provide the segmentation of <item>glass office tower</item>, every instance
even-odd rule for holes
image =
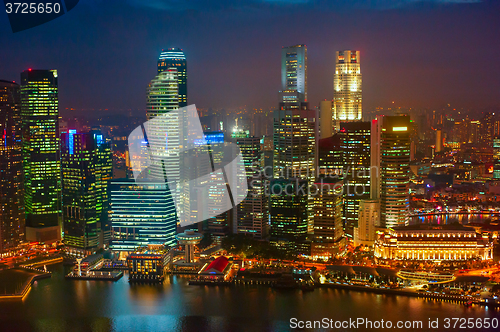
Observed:
[[[61,174],[60,151],[58,117],[58,76],[56,70],[33,70],[29,69],[21,73],[21,118],[23,130],[22,147],[22,154],[24,175],[26,226],[26,237],[28,241],[43,242],[53,242],[61,239],[62,210],[61,205]]]
[[[170,68],[175,68],[178,73],[178,97],[179,107],[183,107],[187,106],[187,63],[185,55],[182,49],[176,48],[163,49],[160,55],[158,62],[158,74]]]
[[[111,244],[112,249],[118,251],[131,252],[140,246],[146,246],[150,244],[157,244],[169,246],[175,245],[176,225],[176,209],[170,192],[164,183],[146,182],[137,183],[132,179],[113,179],[110,185],[110,220],[114,235]]]
[[[371,139],[371,122],[340,122],[341,149],[343,155],[344,167],[344,215],[343,217],[346,236],[353,240],[354,228],[358,226],[358,217],[359,201],[370,198],[370,191]]]
[[[74,130],[70,130],[66,133],[62,133],[61,138],[62,147],[61,153],[63,193],[64,242],[69,252],[87,255],[92,254],[109,241],[110,231],[107,220],[108,195],[107,191],[112,171],[112,157],[109,145],[102,142],[92,133],[78,133]]]

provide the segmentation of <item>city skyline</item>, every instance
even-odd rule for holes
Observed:
[[[211,9],[204,18],[195,9],[182,23],[173,12],[183,8],[161,11],[127,5],[117,8],[114,3],[100,4],[101,13],[97,12],[94,4],[80,4],[78,10],[29,32],[23,32],[12,36],[2,33],[2,41],[10,46],[10,52],[5,57],[10,66],[0,68],[5,74],[4,79],[18,81],[17,68],[57,68],[65,81],[65,91],[61,92],[61,112],[67,108],[86,109],[131,109],[138,114],[144,108],[145,92],[139,88],[146,85],[154,76],[156,69],[151,59],[158,58],[159,52],[166,47],[181,47],[190,60],[190,77],[189,82],[190,102],[206,108],[234,108],[246,105],[250,108],[273,108],[276,92],[280,89],[279,54],[274,51],[274,47],[305,43],[308,47],[309,74],[308,87],[310,105],[317,106],[321,100],[333,98],[331,84],[335,63],[335,52],[344,49],[359,49],[363,62],[363,109],[396,105],[404,107],[437,107],[451,103],[454,107],[479,108],[499,106],[496,97],[499,70],[483,61],[475,64],[473,71],[469,65],[477,56],[477,48],[488,54],[498,54],[498,44],[494,43],[497,23],[492,14],[499,6],[491,0],[478,3],[418,3],[385,10],[369,8],[364,9],[330,5],[313,19],[308,15],[302,15],[305,28],[292,27],[290,37],[279,35],[279,22],[297,17],[300,12],[309,13],[313,5],[307,3],[290,6],[281,4],[264,6],[267,11],[260,9],[244,20],[236,22],[226,9]],[[127,16],[148,14],[152,29],[145,30],[137,25],[136,19],[116,30],[109,27],[118,20],[112,11]],[[248,32],[242,23],[253,25],[267,23],[271,32],[268,38],[256,30]],[[169,28],[162,32],[165,23],[159,20],[165,12],[169,15],[168,24],[180,28],[188,23],[192,28],[189,33]],[[97,16],[93,25],[86,25],[86,36],[75,32],[76,27],[81,27],[83,16]],[[222,15],[221,22],[198,33],[193,32],[204,26],[212,15]],[[74,32],[75,37],[90,46],[81,52],[76,42],[64,43]],[[89,64],[99,72],[97,77],[82,69]],[[319,37],[322,31],[333,34],[333,39],[326,41]],[[272,25],[267,16],[273,13],[279,14],[277,22]],[[60,38],[48,40],[43,39],[60,29]],[[215,33],[220,34],[222,41],[212,41],[210,36]],[[41,50],[47,51],[35,60],[31,55]],[[338,18],[333,23],[325,18],[332,13]],[[134,40],[134,47],[130,49],[124,40]],[[350,21],[356,17],[359,24],[354,27]],[[236,38],[239,31],[244,38]],[[75,67],[75,62],[86,65]],[[84,98],[93,94],[93,99]],[[4,21],[3,29],[8,29]]]
[[[344,1],[303,0],[193,1],[87,0],[70,12],[79,0],[63,0],[60,6],[13,3],[20,8],[27,4],[30,13],[7,12],[11,24],[20,15],[36,24],[35,13],[48,22],[19,32],[13,23],[14,37],[3,37],[8,51],[2,53],[7,64],[0,81],[0,326],[9,330],[63,329],[209,331],[264,331],[336,329],[397,329],[433,331],[466,326],[473,331],[500,325],[500,66],[477,57],[500,52],[493,28],[500,26],[492,12],[500,7],[491,0],[414,0]],[[19,84],[10,79],[12,67],[21,75]],[[471,103],[481,114],[459,106]],[[63,8],[60,12],[48,13],[45,8]],[[54,33],[55,21],[62,32]]]

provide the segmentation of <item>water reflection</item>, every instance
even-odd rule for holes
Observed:
[[[499,214],[440,214],[438,215],[415,216],[410,219],[410,224],[449,224],[457,222],[463,225],[470,223],[483,223],[499,219]]]

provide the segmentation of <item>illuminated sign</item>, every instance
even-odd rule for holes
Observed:
[[[393,127],[393,129],[392,127],[393,131],[407,131],[407,127]]]

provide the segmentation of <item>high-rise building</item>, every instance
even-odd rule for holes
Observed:
[[[273,133],[274,152],[273,161],[273,177],[286,179],[295,178],[308,180],[311,184],[316,178],[317,152],[317,140],[319,136],[319,117],[318,110],[308,110],[307,95],[307,50],[305,45],[298,45],[282,48],[282,89],[280,93],[281,99],[279,109],[274,112]],[[308,232],[313,233],[313,221],[312,200],[308,205]]]
[[[113,232],[113,238],[111,242],[111,248],[116,251],[133,252],[137,247],[158,244],[168,246],[175,246],[176,224],[176,210],[175,205],[169,190],[165,183],[151,182],[144,180],[140,184],[131,179],[113,179],[110,185],[110,219]]]
[[[280,109],[275,111],[274,118],[274,155],[273,166],[275,178],[295,178],[308,179],[314,182],[315,174],[317,149],[316,140],[316,136],[318,132],[318,115],[317,110],[308,110],[305,104],[302,109],[287,109],[287,106],[281,103]]]
[[[111,178],[112,168],[112,156],[108,145],[95,138],[93,133],[78,133],[71,128],[67,133],[61,133],[61,151],[63,202],[64,236],[64,242],[69,253],[89,255],[94,253],[105,244],[109,243],[110,231],[107,218],[108,206],[108,184]]]
[[[346,244],[343,227],[342,216],[342,199],[343,183],[337,178],[322,178],[317,179],[314,185],[313,197],[314,205],[314,239],[311,250],[311,256],[317,258],[328,259],[343,252]]]
[[[380,199],[380,226],[389,228],[409,224],[409,202],[410,150],[410,121],[409,116],[384,116],[376,118],[372,123],[372,137],[377,142],[372,142],[372,170],[371,174],[373,195],[371,195],[373,199]]]
[[[66,133],[61,133],[61,149],[63,208],[64,232],[64,242],[69,252],[87,255],[95,253],[99,246],[99,237],[100,227],[98,227],[98,217],[96,209],[97,201],[95,143],[91,134],[85,133],[77,133],[75,129],[71,129]]]
[[[343,177],[345,186],[344,189],[344,224],[346,236],[353,240],[353,227],[357,227],[359,202],[361,200],[370,198],[370,188],[371,154],[371,122],[340,122],[341,147],[344,164],[344,168]]]
[[[481,143],[488,145],[492,145],[494,130],[494,120],[493,118],[495,114],[490,112],[489,112],[485,114],[481,120],[481,130],[480,134],[481,138]]]
[[[21,144],[21,130],[19,85],[13,82],[0,80],[0,207],[0,255],[1,255],[16,247],[24,238],[25,234],[25,218],[23,205],[24,193],[22,171]]]
[[[185,55],[182,49],[176,48],[163,49],[160,55],[158,62],[158,74],[170,68],[176,68],[178,75],[177,77],[178,81],[178,107],[184,107],[188,105],[187,92],[187,63]]]
[[[26,237],[27,241],[46,242],[53,242],[61,239],[62,209],[61,202],[61,172],[58,115],[58,76],[56,70],[30,70],[21,73],[21,118],[23,130],[22,151],[24,177],[26,225]]]
[[[336,51],[336,64],[334,76],[334,93],[333,108],[334,112],[333,116],[334,120],[343,121],[347,121],[362,120],[362,78],[360,68],[360,51],[345,50],[347,51]]]
[[[270,205],[270,243],[279,249],[292,254],[309,254],[306,243],[308,230],[308,224],[307,209],[308,205],[307,184],[307,180],[291,179],[275,179],[271,181],[269,189]]]
[[[90,131],[97,145],[96,154],[96,187],[97,191],[96,208],[100,224],[101,233],[100,240],[100,244],[107,246],[109,245],[111,238],[111,231],[112,231],[108,213],[109,207],[109,192],[108,190],[110,182],[113,177],[113,156],[111,147],[111,143],[109,139],[105,140],[99,128],[99,130]]]
[[[268,236],[268,200],[264,193],[266,181],[262,171],[261,160],[262,155],[260,138],[247,135],[247,137],[240,137],[236,138],[236,143],[240,148],[245,166],[247,179],[248,193],[246,198],[236,207],[237,223],[237,232],[241,234],[247,234],[259,240],[264,239]]]
[[[376,228],[380,226],[380,205],[378,200],[361,200],[359,204],[359,209],[358,226],[354,228],[354,245],[357,246],[362,245],[369,246],[373,246],[376,238]]]
[[[285,94],[283,97],[283,101],[292,99],[297,102],[307,102],[307,47],[304,45],[294,45],[296,46],[282,47],[281,58],[281,62],[282,68],[281,72],[282,90]],[[290,93],[294,92],[294,94]]]

